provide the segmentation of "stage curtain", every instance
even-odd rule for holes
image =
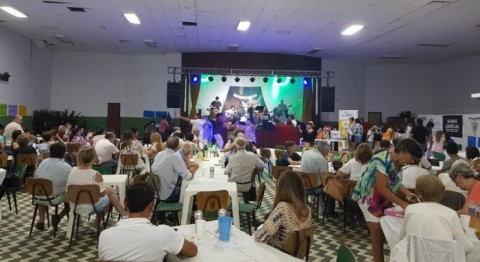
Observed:
[[[313,89],[311,83],[310,85],[304,88],[303,99],[303,122],[307,122],[308,121],[313,120],[313,114],[314,110],[313,105]]]
[[[200,85],[198,84],[192,84],[190,88],[191,93],[192,107],[190,111],[189,117],[192,118],[194,117],[197,112],[197,111],[196,107],[200,91]]]

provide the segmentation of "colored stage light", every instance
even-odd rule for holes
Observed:
[[[304,78],[303,83],[304,87],[308,86],[310,81],[309,78],[305,77]]]
[[[211,76],[209,76],[208,79],[210,82],[213,82],[214,78]]]
[[[234,80],[236,80],[234,81],[238,83],[240,80],[241,79],[237,76]]]
[[[223,76],[221,79],[222,82],[226,82],[227,80],[226,76]]]
[[[254,77],[251,77],[250,80],[252,83],[256,80],[255,79]]]
[[[266,77],[264,77],[263,80],[264,83],[267,83],[268,82],[268,78]]]
[[[201,78],[197,75],[192,75],[192,82],[194,83],[198,83],[200,79]]]

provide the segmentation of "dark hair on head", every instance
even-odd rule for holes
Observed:
[[[421,118],[417,118],[415,121],[417,125],[423,125],[423,119]]]
[[[286,172],[279,177],[277,186],[276,190],[276,194],[273,206],[275,209],[279,202],[286,202],[292,205],[297,214],[299,214],[302,216],[308,216],[308,208],[306,208],[305,199],[305,192],[302,180],[300,178],[295,172]],[[307,210],[307,214],[304,213],[305,210]]]
[[[296,142],[290,141],[292,140],[289,140],[285,141],[285,148],[287,148],[287,149],[297,144],[294,143]]]
[[[51,130],[46,130],[48,131],[43,131],[42,133],[42,137],[45,142],[51,141],[49,140],[52,138],[53,132],[52,134]]]
[[[4,129],[4,125],[0,124],[0,130],[3,130]]]
[[[480,152],[477,147],[473,146],[468,146],[465,148],[466,154],[466,158],[469,160],[471,160],[475,158],[480,157]]]
[[[185,135],[183,133],[179,132],[174,132],[172,135],[172,136],[177,137],[180,139],[184,139],[185,137]]]
[[[449,154],[458,154],[458,146],[455,144],[447,144],[445,148],[448,155]]]
[[[21,135],[19,136],[18,136],[16,140],[20,147],[23,147],[28,145],[29,140],[27,136]]]
[[[134,138],[132,131],[128,130],[126,130],[123,135],[122,138],[120,146],[121,151],[122,149],[130,147]]]
[[[429,121],[428,123],[427,121],[426,127],[429,128],[433,128],[435,126],[433,122]]]
[[[66,147],[64,143],[60,142],[56,142],[56,143],[51,144],[49,149],[50,153],[50,157],[55,158],[63,159],[66,151]]]
[[[185,136],[187,141],[193,141],[194,139],[194,134],[192,133],[187,133],[189,134],[185,134],[187,135]]]
[[[127,204],[128,210],[132,213],[138,213],[144,211],[147,206],[154,200],[155,193],[153,188],[145,182],[139,182],[129,187],[127,195]]]
[[[392,143],[395,148],[396,146],[400,140],[399,138],[394,138],[393,140],[392,138]]]
[[[134,127],[135,128],[131,128],[131,132],[134,133],[138,132],[138,129]]]
[[[114,136],[116,135],[112,132],[109,132],[105,133],[105,138],[108,139],[116,137]]]
[[[360,123],[360,119],[358,118],[356,118],[355,121],[355,123]]]
[[[388,140],[381,140],[380,143],[380,148],[389,148],[391,145],[390,141]]]
[[[353,117],[351,117],[348,119],[354,121],[356,119]]]
[[[22,134],[22,131],[18,130],[16,130],[12,132],[12,141],[16,141],[18,137]]]
[[[172,136],[168,138],[166,144],[167,148],[171,149],[175,151],[179,148],[179,138],[175,136]]]
[[[367,143],[359,143],[355,151],[355,157],[356,161],[357,161],[363,165],[367,164],[371,159],[373,156],[373,152],[371,146]]]
[[[338,171],[341,167],[342,169],[343,163],[341,160],[333,160],[332,163],[332,165],[335,171]]]
[[[69,136],[69,139],[71,142],[76,135],[81,129],[80,127],[76,127],[72,129]]]
[[[94,135],[101,135],[105,133],[105,129],[103,128],[97,128],[99,127],[95,128],[95,130],[96,130]]]
[[[410,154],[413,158],[420,159],[423,157],[423,149],[421,145],[415,140],[411,138],[407,138],[399,141],[395,148],[395,153],[406,153]]]
[[[215,99],[219,99],[218,95],[217,97],[216,95]]]

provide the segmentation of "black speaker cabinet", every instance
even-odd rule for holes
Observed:
[[[167,108],[180,108],[180,99],[181,87],[180,83],[168,82],[167,85]]]

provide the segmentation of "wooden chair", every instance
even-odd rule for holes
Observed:
[[[296,171],[295,173],[301,178],[303,185],[305,190],[312,190],[321,186],[320,181],[318,181],[318,178],[316,174],[312,173],[308,173]],[[310,195],[314,195],[315,197],[315,202],[317,205],[316,215],[317,217],[317,222],[319,219],[319,210],[320,196],[323,194],[307,194]],[[308,202],[308,198],[306,198],[307,203]]]
[[[275,156],[275,160],[277,167],[279,162],[280,161],[284,154],[285,154],[286,150],[281,150],[275,149],[274,152]]]
[[[465,197],[462,193],[454,191],[446,190],[445,190],[444,194],[440,202],[440,204],[441,204],[450,208],[456,211],[462,209],[466,201]]]
[[[321,173],[320,176],[322,182],[322,186],[325,187],[331,179],[334,179],[335,177],[334,175],[328,172],[323,172],[325,173]],[[322,220],[323,223],[324,221],[324,220],[327,215],[327,205],[327,201],[335,201],[334,199],[330,197],[326,194],[322,194],[323,196],[324,210]]]
[[[344,212],[343,217],[344,226],[343,227],[344,231],[346,230],[347,218],[349,214],[352,219],[352,222],[355,214],[355,209],[358,208],[358,203],[355,201],[351,200],[351,197],[356,186],[357,182],[356,180],[341,179],[340,182],[341,182],[344,196],[343,201]]]
[[[139,159],[137,154],[120,154],[120,162],[121,164],[120,173],[129,175],[129,178],[135,176],[137,173],[136,167],[138,164]]]
[[[217,213],[219,209],[227,209],[228,205],[229,196],[227,190],[221,190],[217,191],[208,191],[198,192],[196,196],[196,201],[198,209],[203,211],[205,220],[213,220],[217,219]]]
[[[159,194],[160,188],[160,181],[159,177],[155,174],[150,173],[146,173],[145,181],[146,183],[151,185],[154,188],[156,197],[155,209],[152,213],[151,222],[152,224],[157,225],[159,221],[159,216],[166,213],[172,213],[176,221],[177,225],[180,225],[178,213],[183,210],[183,203],[162,201]],[[145,174],[143,175],[139,175],[134,177],[134,184],[136,179],[140,181]]]
[[[35,206],[33,215],[31,225],[29,236],[31,236],[38,208],[41,205],[47,206],[46,210],[46,214],[48,226],[50,226],[48,211],[48,206],[51,206],[55,208],[55,215],[58,215],[58,207],[62,202],[56,203],[55,199],[57,199],[53,196],[53,185],[51,180],[44,179],[38,178],[27,178],[26,183],[26,189],[28,193],[32,195],[32,204]],[[54,225],[54,239],[56,236],[57,226]],[[66,210],[68,210],[68,202],[64,202]]]
[[[242,214],[246,214],[247,221],[249,234],[251,235],[251,226],[250,215],[252,216],[253,222],[253,226],[257,229],[256,212],[261,206],[266,188],[265,182],[262,182],[259,186],[257,190],[257,197],[256,202],[255,204],[247,203],[239,203],[239,212]],[[230,205],[229,203],[228,210],[232,211],[231,203]]]
[[[17,154],[15,158],[15,164],[23,164],[27,165],[27,168],[25,173],[25,177],[33,177],[34,172],[37,164],[37,155],[35,154]]]
[[[349,247],[344,244],[341,244],[338,249],[337,254],[336,262],[356,262],[357,260],[354,253],[353,252]]]
[[[8,155],[6,154],[0,154],[0,168],[8,169]]]
[[[260,156],[263,162],[267,164],[268,172],[268,174],[271,178],[272,176],[272,168],[273,164],[271,161],[271,153],[270,149],[266,148],[262,148],[261,150],[260,148]],[[260,179],[259,182],[260,184]]]
[[[100,199],[100,190],[99,186],[95,184],[89,185],[69,185],[67,189],[68,198],[70,202],[74,204],[73,209],[73,218],[72,233],[70,237],[70,241],[69,248],[71,248],[74,232],[75,226],[77,227],[76,234],[76,238],[78,238],[78,230],[80,225],[80,221],[81,215],[89,215],[85,213],[77,213],[77,208],[78,204],[91,204],[93,208],[93,213],[95,213],[98,217],[96,225],[97,231],[97,246],[100,233],[100,217],[103,223],[103,227],[106,228],[111,211],[111,204],[107,214],[106,219],[103,214],[103,210],[96,210],[95,205]]]
[[[305,259],[305,261],[308,261],[310,248],[313,242],[313,237],[315,229],[314,225],[297,231],[290,232],[287,237],[285,243],[285,247],[284,245],[283,251],[297,258],[301,259]]]
[[[69,165],[74,166],[76,165],[76,157],[81,147],[81,144],[79,143],[67,143],[66,145],[66,149],[65,160]]]
[[[352,153],[351,151],[341,151],[340,154],[340,159],[338,159],[344,163],[348,162],[350,160]]]
[[[294,170],[292,168],[287,166],[288,167],[282,166],[273,166],[272,168],[272,172],[273,178],[277,180],[277,183],[280,176],[281,174],[285,172],[290,172]]]
[[[12,210],[11,203],[10,194],[12,194],[14,205],[16,215],[18,215],[18,211],[16,193],[18,191],[20,191],[23,179],[24,179],[25,173],[27,169],[27,165],[18,163],[15,166],[14,176],[15,176],[18,183],[17,185],[6,185],[6,193],[10,212]],[[5,185],[5,181],[4,179],[4,183]]]
[[[252,171],[250,180],[247,182],[237,182],[237,185],[241,185],[250,184],[250,189],[248,192],[238,192],[239,194],[241,193],[245,203],[248,203],[249,199],[249,194],[251,189],[255,187],[255,177],[261,175],[261,174],[263,171],[263,169],[258,169],[256,168]]]

